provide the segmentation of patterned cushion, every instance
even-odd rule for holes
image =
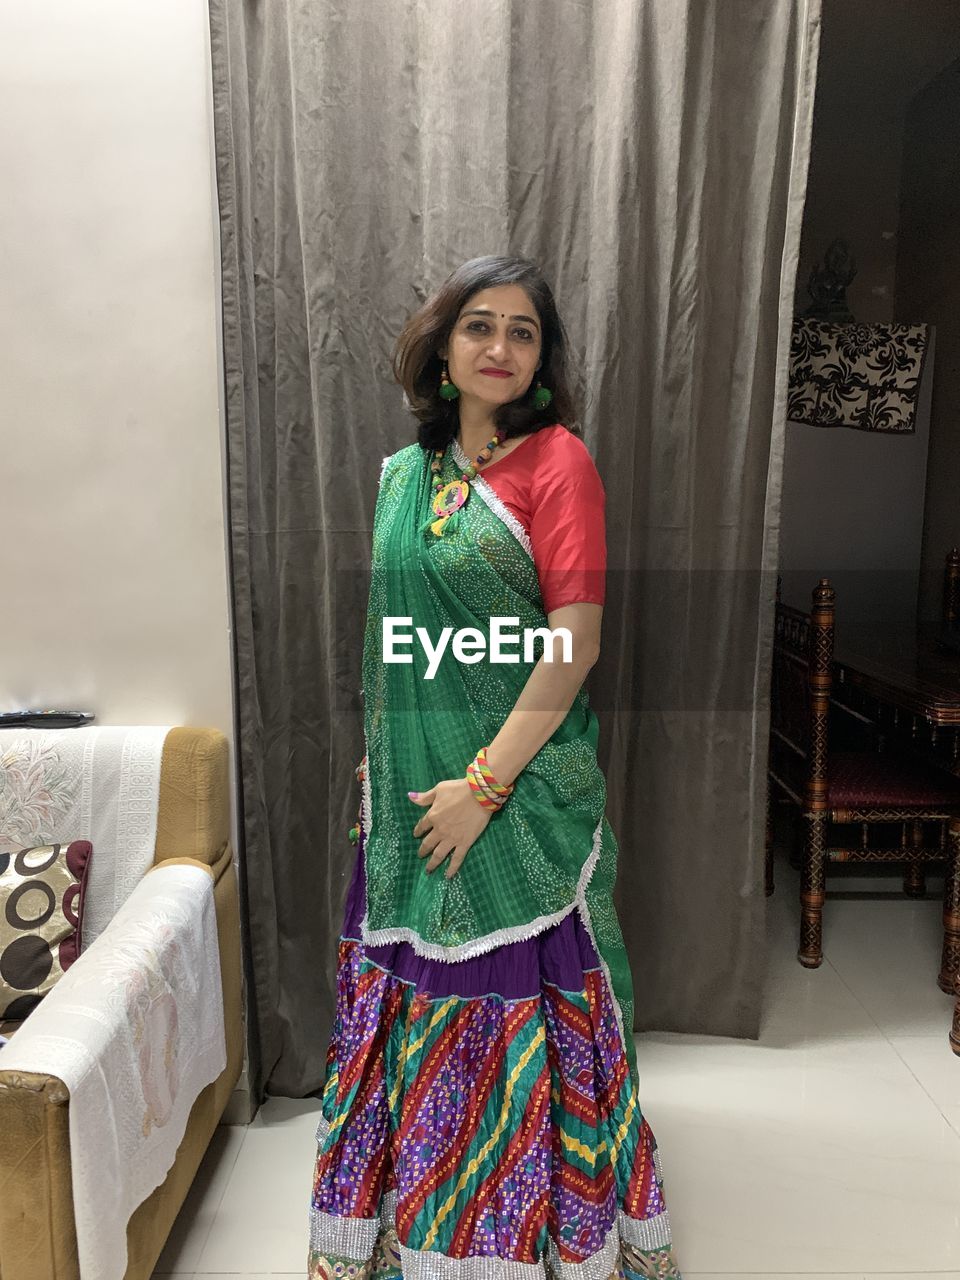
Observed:
[[[847,809],[858,808],[960,807],[960,779],[934,766],[929,766],[911,756],[895,752],[835,752],[828,756],[828,803],[831,808]]]
[[[80,944],[84,896],[92,849],[90,842],[79,840],[66,844],[55,844],[0,852],[0,1019],[12,1021],[23,1020],[77,958]]]

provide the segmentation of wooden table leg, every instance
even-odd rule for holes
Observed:
[[[801,876],[801,908],[800,941],[798,959],[804,967],[813,968],[819,967],[822,962],[822,916],[825,897],[825,818],[821,814],[805,815],[806,828]]]
[[[942,990],[949,994],[955,994],[958,971],[960,967],[960,816],[950,819],[948,838],[948,861],[944,888],[943,917],[944,938],[938,984]]]

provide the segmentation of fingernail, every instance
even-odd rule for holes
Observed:
[[[408,791],[408,798],[415,799],[419,793],[416,791]]]

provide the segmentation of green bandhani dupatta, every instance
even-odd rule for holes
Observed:
[[[442,779],[461,777],[479,748],[491,742],[511,711],[545,646],[537,637],[530,660],[524,661],[524,629],[548,627],[527,533],[481,476],[474,480],[467,503],[448,518],[442,536],[432,533],[430,453],[414,443],[384,460],[374,519],[370,591],[363,647],[364,725],[367,757],[362,810],[365,843],[367,898],[362,940],[373,945],[406,940],[424,957],[447,961],[462,960],[537,934],[579,909],[607,971],[625,1028],[633,1027],[630,972],[612,899],[618,845],[605,815],[606,783],[596,757],[598,722],[581,687],[563,722],[517,777],[512,797],[492,817],[453,878],[427,871],[413,827],[427,810],[410,802],[408,790],[425,791]],[[488,638],[493,616],[512,619],[503,628],[519,638],[516,663],[492,662],[489,644],[478,662],[460,662],[451,650],[454,633],[472,627]],[[401,663],[384,661],[384,622],[388,618],[409,620],[394,627],[414,640],[395,649],[413,660]],[[415,632],[420,626],[435,647],[444,628],[452,628],[451,639],[431,678],[426,678],[429,658]],[[466,460],[456,443],[444,454],[442,479],[457,478]],[[632,1034],[622,1036],[632,1067],[634,1063]]]

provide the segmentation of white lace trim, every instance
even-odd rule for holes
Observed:
[[[522,524],[479,473],[472,482],[472,486],[487,505],[502,522],[509,528],[532,561],[533,559],[532,543]],[[464,467],[471,461],[455,439],[452,440],[453,454],[458,466]]]
[[[579,909],[595,946],[585,899],[586,890],[600,855],[603,821],[602,816],[594,831],[591,851],[582,868],[574,901],[555,913],[538,917],[525,924],[498,930],[458,946],[449,947],[427,942],[414,930],[404,927],[370,930],[368,926],[368,903],[361,926],[361,939],[365,945],[376,946],[399,942],[408,942],[416,954],[424,958],[453,963],[485,954],[501,946],[534,937],[561,921],[573,911]],[[364,831],[368,833],[369,780],[364,778]],[[611,995],[617,1008],[611,985]],[[609,975],[604,966],[608,984]]]
[[[368,745],[364,734],[364,758],[366,762],[364,766],[361,790],[361,818],[365,847],[372,829],[372,791],[370,779],[370,769]],[[363,936],[363,925],[366,921],[368,909],[365,902],[364,922],[361,926],[361,936]],[[368,899],[368,884],[365,873],[365,899]]]

